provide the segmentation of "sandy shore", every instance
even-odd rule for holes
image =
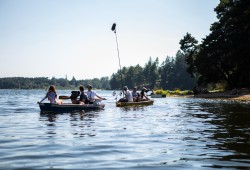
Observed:
[[[211,93],[204,94],[200,94],[193,96],[195,95],[171,95],[166,97],[179,97],[196,98],[200,98],[211,99],[228,100],[237,101],[250,102],[250,92],[245,93],[240,95],[233,95],[229,92],[209,92]]]
[[[231,100],[242,101],[250,101],[250,93],[247,93],[239,95],[233,95],[227,92],[209,92],[211,93],[203,94],[199,94],[192,97],[199,98],[215,99]]]

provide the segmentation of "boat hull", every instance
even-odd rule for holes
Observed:
[[[133,106],[142,106],[153,105],[154,101],[155,100],[150,100],[146,101],[134,102],[116,102],[116,106],[118,107]]]
[[[104,109],[105,105],[103,104],[83,104],[85,105],[75,104],[68,103],[62,104],[45,103],[38,103],[41,111],[46,112],[65,112],[82,111],[87,111],[100,110]]]
[[[166,98],[166,95],[160,94],[155,94],[150,96],[152,97],[150,98]]]

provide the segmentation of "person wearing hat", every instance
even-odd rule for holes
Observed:
[[[92,91],[92,86],[90,84],[86,87],[88,87],[88,91],[86,93],[89,100],[89,104],[93,104],[95,101],[95,99],[96,97],[102,100],[106,100],[106,98],[101,97],[94,91]]]

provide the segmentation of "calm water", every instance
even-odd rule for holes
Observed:
[[[115,100],[112,95],[112,91],[96,91],[102,96],[109,100],[103,101],[106,105],[104,110],[96,112],[78,113],[43,114],[36,103],[45,95],[45,90],[0,90],[0,169],[122,169],[213,169],[217,168],[228,169],[250,169],[250,104],[233,102],[207,100],[203,99],[165,98],[155,99],[154,105],[145,107],[123,109],[115,107]],[[69,95],[70,91],[58,91],[59,95]]]

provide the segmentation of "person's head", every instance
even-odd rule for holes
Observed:
[[[146,88],[144,87],[143,86],[142,91],[146,91]]]
[[[124,91],[128,90],[128,87],[127,86],[124,86],[123,90],[126,90]]]
[[[53,85],[50,86],[48,91],[56,92],[55,86]]]
[[[87,86],[89,91],[93,88],[92,87],[90,84]]]
[[[80,85],[79,89],[80,91],[84,91],[84,86],[82,85]]]
[[[137,87],[135,86],[133,89],[133,91],[137,91]]]

